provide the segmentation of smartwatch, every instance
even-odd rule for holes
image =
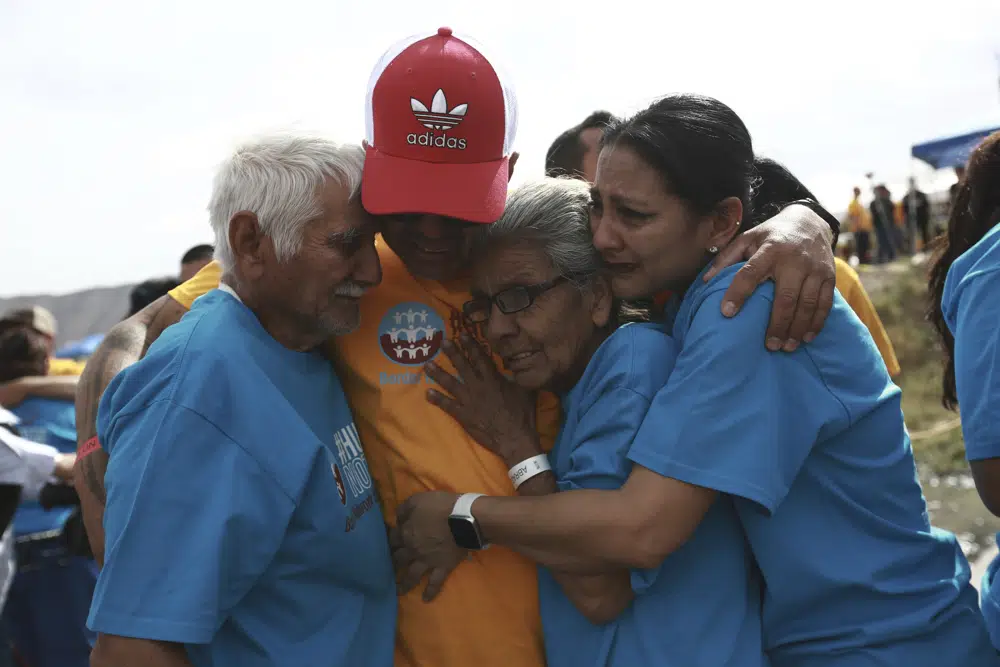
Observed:
[[[469,493],[459,496],[448,519],[450,529],[456,545],[467,550],[482,550],[489,546],[483,539],[479,526],[471,511],[473,502],[485,494],[473,493]]]

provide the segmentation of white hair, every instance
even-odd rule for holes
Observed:
[[[481,252],[497,241],[527,238],[538,241],[555,269],[578,286],[585,286],[598,275],[602,267],[600,255],[593,246],[590,225],[590,186],[581,180],[565,177],[546,177],[521,186],[509,194],[503,214],[499,220],[485,227],[476,238],[476,250]]]
[[[318,188],[329,178],[350,189],[352,200],[359,195],[365,151],[358,145],[340,144],[316,136],[280,134],[258,139],[240,146],[219,168],[213,182],[213,190],[208,208],[210,220],[215,236],[215,256],[225,272],[233,267],[234,257],[229,241],[229,227],[232,217],[239,211],[255,212],[262,232],[272,240],[278,261],[285,261],[295,256],[301,248],[304,225],[321,213],[316,197]]]

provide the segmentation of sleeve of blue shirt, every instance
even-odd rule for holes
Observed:
[[[968,461],[1000,457],[1000,419],[998,419],[996,402],[1000,394],[1000,307],[1000,270],[994,270],[967,277],[957,306],[955,322],[955,352],[954,357],[957,393],[962,417],[962,428]]]
[[[209,643],[229,612],[265,570],[281,544],[295,503],[251,455],[202,415],[162,398],[137,413],[114,416],[100,432],[102,442],[109,443],[110,459],[106,474],[107,504],[105,512],[106,560],[96,587],[88,624],[93,631],[123,636],[191,644]]]
[[[768,352],[763,343],[772,305],[773,285],[767,284],[757,289],[734,318],[726,318],[719,312],[725,288],[731,281],[731,272],[727,281],[713,283],[691,317],[673,373],[655,398],[628,456],[635,463],[666,477],[749,499],[772,513],[785,497],[823,428],[832,419],[845,417],[846,412],[821,381],[804,346],[792,354]]]

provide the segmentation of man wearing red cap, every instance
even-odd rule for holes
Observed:
[[[430,382],[421,369],[431,359],[451,370],[441,350],[446,341],[477,333],[465,325],[460,308],[469,297],[466,273],[469,229],[500,218],[516,156],[512,149],[517,123],[516,97],[505,75],[479,46],[445,28],[410,38],[389,49],[377,64],[368,86],[363,204],[370,213],[384,217],[383,236],[377,242],[384,280],[361,301],[361,328],[331,341],[330,350],[353,411],[385,517],[394,524],[395,508],[415,492],[476,489],[490,494],[514,494],[505,464],[474,443],[458,423],[426,400]],[[420,588],[400,596],[395,664],[405,667],[487,665],[542,667],[544,659],[535,566],[510,550],[495,548],[476,553],[458,565],[432,603],[425,602]],[[774,330],[786,340],[819,328],[831,300],[834,274],[828,225],[806,207],[793,207],[765,226],[741,236],[740,253],[756,253],[729,294],[739,304],[760,281],[773,274],[787,299],[776,302]],[[94,415],[102,391],[117,370],[137,360],[151,340],[183,314],[194,298],[218,286],[219,270],[214,262],[185,284],[113,330],[88,365],[77,401],[81,443],[93,436]],[[103,501],[102,474],[107,457],[100,451],[82,459],[77,477],[95,553],[103,552],[100,519]],[[553,396],[540,398],[537,423],[542,441],[550,445],[558,427],[558,407]],[[431,573],[428,588],[438,589],[441,578]]]

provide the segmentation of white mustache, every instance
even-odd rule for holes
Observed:
[[[366,290],[365,288],[359,285],[350,283],[339,286],[335,290],[335,295],[351,298],[360,298],[365,294]]]

